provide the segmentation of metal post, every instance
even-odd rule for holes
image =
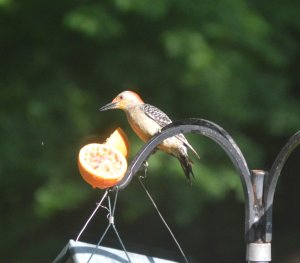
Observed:
[[[247,243],[246,256],[246,260],[250,263],[266,263],[271,261],[271,243],[266,243],[263,238],[264,232],[264,224],[265,222],[263,218],[265,213],[265,207],[263,201],[264,184],[265,184],[268,173],[262,170],[251,170],[251,180],[253,189],[254,197],[254,208],[253,206],[254,214],[254,221],[251,230],[253,233],[254,240],[248,240],[251,241]]]

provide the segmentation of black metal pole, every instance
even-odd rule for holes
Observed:
[[[128,168],[124,177],[117,186],[120,190],[126,188],[134,176],[141,168],[155,149],[163,140],[181,133],[196,133],[208,137],[220,145],[230,158],[241,180],[244,192],[245,206],[245,240],[247,244],[246,251],[246,260],[250,263],[264,263],[271,262],[272,221],[272,217],[273,201],[276,185],[282,169],[286,161],[295,148],[300,145],[300,131],[293,135],[288,142],[283,148],[276,159],[269,173],[261,170],[255,170],[249,171],[246,161],[241,151],[233,139],[223,128],[216,124],[206,120],[194,118],[176,121],[165,127],[161,132],[154,136],[142,147],[133,160]]]
[[[254,207],[253,205],[254,213],[254,222],[252,226],[252,231],[254,234],[254,240],[250,240],[247,244],[246,256],[246,260],[250,263],[266,263],[271,261],[271,243],[265,242],[263,237],[264,235],[264,225],[265,221],[263,220],[265,212],[265,207],[263,201],[263,197],[264,187],[268,174],[266,171],[260,170],[251,170],[251,178],[254,196]]]

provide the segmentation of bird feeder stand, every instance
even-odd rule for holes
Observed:
[[[143,168],[146,161],[162,141],[168,138],[179,134],[192,133],[202,135],[211,139],[217,143],[226,152],[233,164],[240,178],[243,187],[245,210],[245,230],[244,234],[246,243],[246,261],[249,263],[266,263],[271,262],[272,222],[273,199],[278,179],[285,164],[290,155],[300,143],[300,130],[293,135],[279,153],[272,166],[270,171],[256,170],[249,170],[247,163],[239,147],[233,139],[223,128],[212,122],[201,119],[184,119],[186,120],[176,121],[164,127],[162,131],[151,138],[139,151],[129,166],[125,175],[119,184],[114,187],[107,190],[102,199],[104,199],[108,191],[112,192],[115,191],[117,196],[118,191],[126,188],[136,174]],[[68,251],[81,257],[86,256],[81,249],[82,244],[71,241],[54,262],[64,262],[65,256],[68,256]],[[99,246],[103,237],[101,238],[93,253],[97,250],[98,256],[101,257],[101,263],[106,258],[111,259],[112,257],[107,255],[120,256],[118,251],[111,252],[107,252],[107,249]],[[123,246],[127,259],[132,258],[140,258],[135,262],[144,262],[140,256],[126,252]],[[110,214],[108,229],[111,225],[114,228],[113,214],[114,208]],[[96,212],[102,201],[101,200],[92,215]],[[187,262],[186,256],[182,253],[185,260]],[[84,251],[91,248],[87,247]],[[74,262],[69,260],[66,262]],[[81,262],[76,259],[76,262]],[[121,243],[121,239],[118,237]]]
[[[133,177],[142,167],[156,147],[164,140],[168,138],[179,134],[190,133],[200,134],[209,138],[216,142],[227,154],[231,160],[240,178],[243,187],[245,206],[245,228],[246,254],[246,261],[250,263],[264,263],[271,262],[272,223],[272,214],[274,194],[279,176],[284,165],[290,155],[293,151],[300,143],[300,131],[293,135],[279,153],[269,172],[258,170],[249,170],[247,163],[240,149],[232,138],[223,128],[216,124],[206,120],[194,118],[176,121],[164,127],[162,131],[153,137],[142,147],[129,166],[123,180],[117,185],[118,189],[123,189],[129,184]]]

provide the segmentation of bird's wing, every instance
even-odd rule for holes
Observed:
[[[172,123],[171,119],[163,112],[159,109],[156,107],[149,104],[143,104],[143,109],[145,113],[148,117],[152,119],[162,127],[160,128],[162,128],[171,123]],[[189,143],[183,134],[179,134],[175,136],[175,137],[185,144],[188,148],[190,148],[193,153],[200,159],[199,155],[197,153]]]
[[[143,109],[145,114],[150,118],[154,120],[157,124],[161,126],[161,128],[162,128],[167,125],[171,123],[172,122],[171,120],[166,114],[156,107],[149,104],[143,104]]]

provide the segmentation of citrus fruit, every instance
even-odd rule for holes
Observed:
[[[95,188],[103,189],[114,186],[122,179],[126,172],[127,168],[127,162],[125,157],[128,153],[128,141],[126,136],[124,132],[119,128],[107,139],[105,144],[93,143],[89,144],[82,147],[79,153],[78,161],[78,165],[80,173],[84,180]]]
[[[122,153],[124,157],[128,157],[127,156],[129,152],[129,144],[128,139],[125,133],[121,128],[117,128],[110,136],[106,141],[105,143],[106,145],[118,150]]]

